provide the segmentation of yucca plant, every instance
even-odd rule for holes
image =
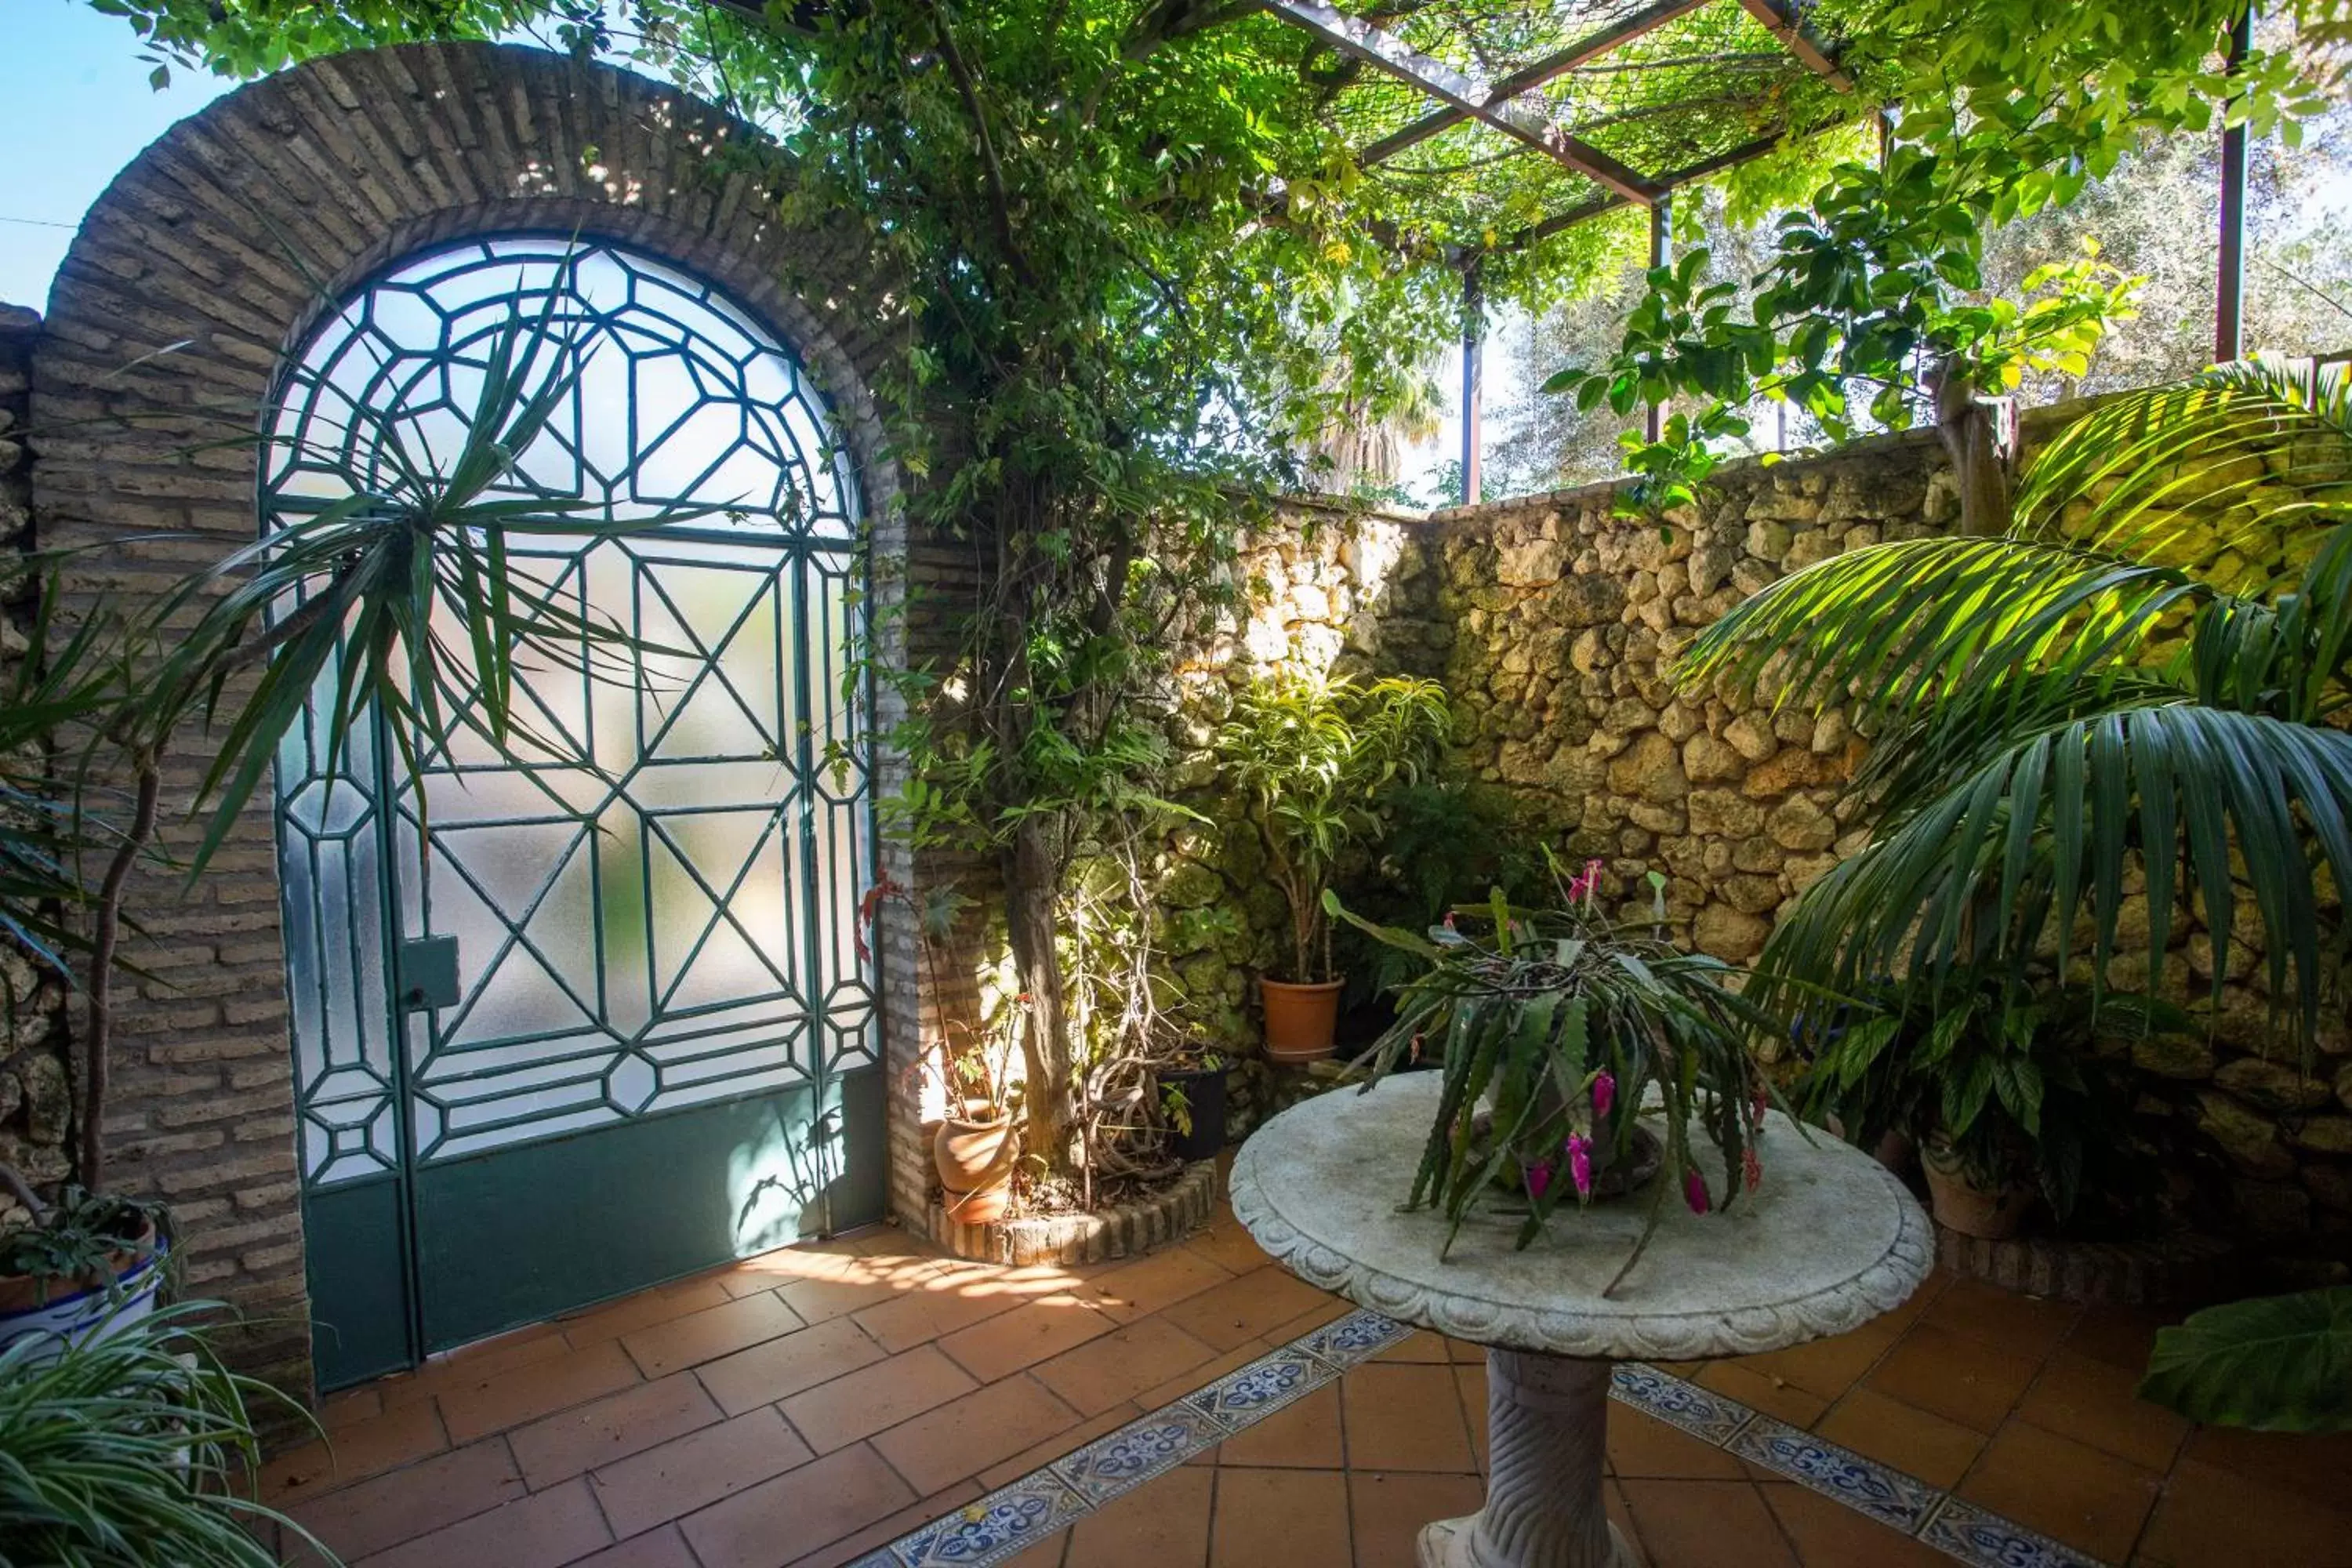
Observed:
[[[47,1334],[20,1338],[0,1352],[0,1563],[73,1568],[143,1568],[154,1564],[206,1564],[227,1568],[268,1568],[281,1561],[257,1529],[271,1526],[324,1563],[337,1561],[308,1531],[249,1495],[261,1458],[254,1413],[273,1405],[305,1421],[310,1418],[287,1394],[225,1366],[208,1335],[222,1309],[213,1303],[190,1301],[136,1322],[110,1323],[70,1344]]]
[[[1885,543],[1832,558],[1773,584],[1704,633],[1681,664],[1681,679],[1787,704],[1846,708],[1878,737],[1857,784],[1879,815],[1871,842],[1802,894],[1760,956],[1759,997],[1785,1003],[1808,984],[1851,994],[1877,974],[1927,982],[1970,971],[2001,984],[2011,1008],[2032,1006],[2033,969],[2085,958],[2095,1009],[2106,995],[2130,899],[2146,897],[2146,935],[2130,939],[2157,993],[2176,910],[2200,917],[2219,956],[2237,939],[2260,948],[2279,1032],[2310,1050],[2326,1005],[2338,1000],[2347,931],[2338,899],[2352,880],[2352,383],[2344,366],[2265,356],[2105,402],[2071,426],[2031,466],[2005,534]],[[2144,1393],[2200,1419],[2309,1427],[2347,1420],[2340,1392],[2352,1292],[2338,1288],[2220,1314],[2163,1343]]]
[[[1399,676],[1361,683],[1344,678],[1284,674],[1259,679],[1239,690],[1215,742],[1224,774],[1240,793],[1250,820],[1262,837],[1269,874],[1284,893],[1289,912],[1293,980],[1331,979],[1332,957],[1323,897],[1340,855],[1373,831],[1373,797],[1392,780],[1418,778],[1450,731],[1450,711],[1443,689],[1432,681]]]

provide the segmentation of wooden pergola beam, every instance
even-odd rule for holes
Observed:
[[[1679,188],[1769,153],[1784,143],[1792,132],[1783,132],[1759,137],[1717,154],[1655,177],[1663,199]],[[1633,204],[1625,197],[1612,194],[1594,198],[1548,217],[1515,237],[1514,244],[1523,247],[1539,242],[1577,225]]]
[[[1642,9],[1492,83],[1488,105],[1496,108],[1612,52],[1624,43],[1710,4],[1713,0],[1660,0]],[[1467,110],[1448,106],[1366,146],[1358,155],[1359,164],[1369,168],[1474,117]]]
[[[1659,193],[1657,184],[1612,156],[1555,126],[1539,104],[1497,95],[1493,85],[1417,51],[1402,40],[1357,17],[1347,16],[1312,0],[1259,0],[1268,13],[1349,55],[1381,69],[1454,109],[1552,157],[1626,199],[1646,205]]]
[[[1780,40],[1787,49],[1841,92],[1853,91],[1853,79],[1839,66],[1822,39],[1809,27],[1790,0],[1739,0],[1744,8]]]

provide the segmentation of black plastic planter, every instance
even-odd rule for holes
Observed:
[[[1187,1163],[1212,1158],[1223,1148],[1226,1137],[1227,1066],[1221,1064],[1212,1068],[1161,1071],[1158,1078],[1163,1090],[1173,1089],[1184,1096],[1191,1126],[1189,1132],[1179,1132],[1171,1125],[1171,1150]]]

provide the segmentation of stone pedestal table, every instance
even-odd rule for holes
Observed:
[[[1418,1545],[1422,1568],[1632,1568],[1634,1560],[1606,1518],[1601,1491],[1612,1363],[1622,1360],[1685,1361],[1767,1352],[1851,1330],[1903,1303],[1927,1273],[1935,1255],[1931,1226],[1904,1186],[1872,1158],[1819,1131],[1808,1138],[1776,1111],[1759,1138],[1764,1181],[1722,1214],[1691,1214],[1672,1170],[1654,1179],[1667,1186],[1658,1227],[1641,1260],[1612,1297],[1601,1294],[1633,1248],[1655,1193],[1649,1189],[1576,1211],[1565,1205],[1525,1251],[1512,1247],[1519,1220],[1504,1194],[1468,1218],[1442,1262],[1446,1221],[1439,1211],[1401,1211],[1436,1107],[1440,1073],[1396,1074],[1366,1093],[1347,1088],[1302,1102],[1272,1120],[1243,1145],[1231,1173],[1234,1214],[1267,1252],[1305,1279],[1397,1319],[1488,1348],[1490,1445],[1486,1500],[1477,1514],[1425,1526]]]

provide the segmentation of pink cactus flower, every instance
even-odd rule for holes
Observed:
[[[1455,915],[1450,911],[1444,916],[1443,922],[1444,928],[1450,931],[1455,929]]]
[[[1596,1075],[1591,1087],[1591,1103],[1595,1118],[1607,1117],[1613,1103],[1615,1081],[1612,1073],[1603,1069]]]
[[[1685,1182],[1685,1200],[1694,1214],[1706,1215],[1712,1205],[1705,1181],[1696,1167],[1686,1168]]]
[[[1762,1179],[1762,1170],[1759,1158],[1752,1143],[1744,1150],[1743,1171],[1746,1186],[1750,1192],[1759,1185]]]
[[[1527,1188],[1531,1201],[1540,1201],[1548,1190],[1553,1174],[1553,1167],[1550,1162],[1539,1161],[1528,1165],[1525,1174]]]
[[[1570,1134],[1567,1142],[1567,1146],[1572,1180],[1580,1197],[1590,1196],[1592,1185],[1592,1174],[1590,1141],[1580,1134]]]

